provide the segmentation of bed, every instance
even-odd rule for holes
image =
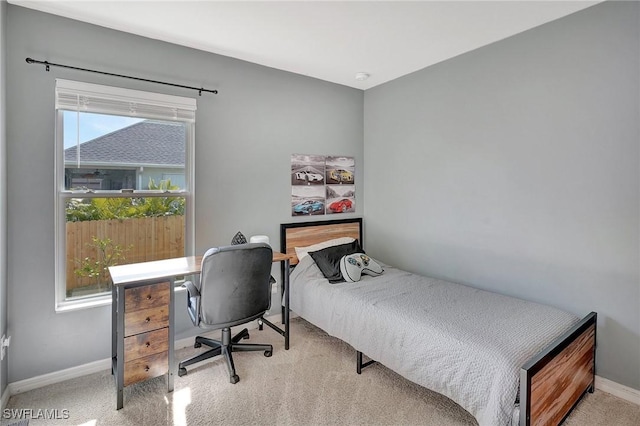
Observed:
[[[480,425],[544,425],[561,423],[587,391],[594,392],[597,313],[593,312],[582,318],[555,308],[432,278],[420,276],[385,265],[381,276],[363,275],[357,282],[329,283],[310,255],[298,260],[296,249],[343,237],[355,238],[362,245],[362,218],[281,224],[281,252],[292,255],[294,268],[290,276],[290,309],[299,316],[352,346],[356,351],[356,368],[358,373],[373,362],[379,362],[411,381],[447,396],[472,414]],[[363,354],[370,360],[363,363]]]

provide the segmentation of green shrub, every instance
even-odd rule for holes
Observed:
[[[71,199],[66,202],[66,220],[70,222],[99,220],[105,220],[180,215],[184,215],[185,209],[185,197],[167,196],[169,197],[102,198],[80,199]],[[171,184],[171,180],[162,180],[157,184],[151,178],[148,186],[150,190],[170,191],[180,189],[176,186]]]
[[[86,245],[96,249],[97,254],[97,258],[93,259],[86,257],[81,260],[75,260],[79,267],[73,271],[79,277],[87,277],[92,279],[99,288],[103,285],[109,286],[109,274],[108,267],[117,265],[121,262],[125,261],[125,253],[132,248],[132,245],[126,248],[114,243],[110,238],[101,239],[94,236],[92,239],[93,242]]]

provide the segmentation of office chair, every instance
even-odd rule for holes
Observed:
[[[252,344],[241,344],[239,340],[249,338],[249,331],[245,328],[232,338],[230,328],[262,317],[270,307],[271,297],[270,275],[272,262],[272,250],[269,245],[262,243],[249,243],[209,249],[203,256],[199,287],[189,281],[184,283],[188,293],[187,298],[188,312],[194,325],[204,329],[222,329],[222,337],[220,341],[200,336],[196,337],[194,347],[209,346],[210,350],[179,363],[178,375],[183,376],[188,373],[185,367],[221,354],[225,357],[230,377],[230,383],[235,384],[240,380],[235,370],[232,353],[236,351],[264,351],[264,356],[271,357],[273,349],[272,345]]]

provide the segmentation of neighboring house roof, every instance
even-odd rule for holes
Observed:
[[[163,122],[151,120],[145,120],[86,142],[79,145],[81,163],[100,163],[118,165],[128,164],[143,165],[161,165],[184,166],[185,162],[185,127],[179,123]],[[75,163],[78,146],[65,149],[65,163]]]

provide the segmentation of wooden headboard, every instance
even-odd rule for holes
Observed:
[[[362,237],[362,218],[353,218],[351,219],[343,219],[324,221],[303,222],[282,224],[280,226],[280,234],[281,252],[293,256],[289,264],[294,265],[298,263],[298,259],[295,251],[295,247],[302,247],[341,237],[351,237],[357,239],[362,247],[364,247]]]

